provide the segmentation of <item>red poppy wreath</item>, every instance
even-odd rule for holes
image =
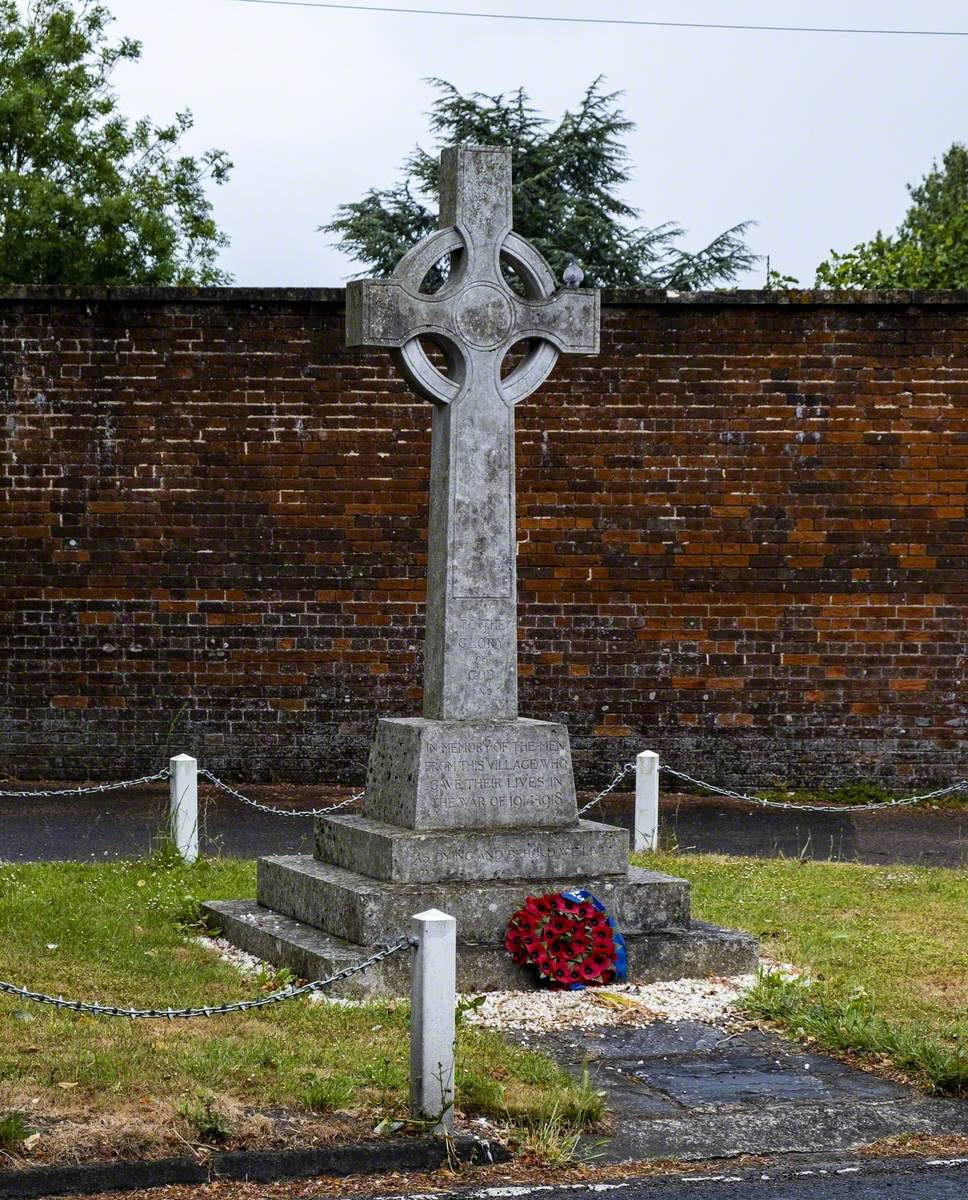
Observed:
[[[541,979],[549,982],[553,987],[574,989],[624,980],[626,973],[624,942],[602,905],[586,890],[528,897],[524,906],[510,918],[505,939],[505,948],[516,964],[533,966]]]

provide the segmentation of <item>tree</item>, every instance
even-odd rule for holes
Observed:
[[[943,157],[941,168],[936,162],[918,185],[907,185],[912,202],[896,233],[885,235],[879,231],[871,241],[860,244],[843,254],[834,251],[817,269],[817,285],[839,288],[968,288],[968,147],[955,142]]]
[[[559,278],[570,253],[582,262],[588,286],[646,286],[686,290],[732,281],[758,260],[742,239],[752,222],[744,221],[723,232],[702,250],[692,254],[676,245],[684,231],[672,221],[648,229],[634,224],[639,212],[621,200],[616,190],[630,178],[628,155],[621,138],[635,127],[618,108],[619,92],[605,93],[600,76],[587,88],[576,112],[566,112],[554,128],[537,113],[523,87],[509,94],[489,95],[477,92],[465,96],[443,79],[430,79],[437,92],[429,122],[439,146],[458,143],[510,145],[512,151],[514,228],[544,255]],[[387,189],[371,188],[361,200],[340,206],[333,220],[320,229],[339,236],[338,245],[368,273],[388,274],[408,249],[437,227],[438,156],[417,147],[404,162],[404,180]]]
[[[179,152],[180,143],[193,124],[190,111],[179,112],[170,124],[157,125],[146,117],[131,123],[120,112],[110,80],[115,65],[140,59],[141,43],[125,38],[111,45],[106,31],[113,18],[105,7],[89,0],[31,0],[21,12],[15,0],[0,0],[0,283],[34,283],[183,285],[224,283],[231,279],[216,266],[218,252],[228,241],[215,224],[205,190],[207,182],[224,183],[232,165],[222,150],[209,150],[198,157]]]

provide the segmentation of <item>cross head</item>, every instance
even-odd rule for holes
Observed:
[[[548,376],[560,353],[597,354],[599,347],[600,305],[598,290],[557,290],[550,266],[530,244],[512,232],[510,148],[461,145],[443,150],[440,173],[440,229],[406,253],[389,279],[353,281],[347,287],[347,345],[389,349],[409,385],[433,403],[424,694],[424,717],[441,720],[514,720],[517,716],[516,538],[514,464],[514,406],[535,391]],[[423,289],[432,267],[449,258],[451,268],[439,291]],[[501,369],[510,350],[525,343],[521,360],[503,375]],[[440,350],[446,370],[441,372],[427,353],[421,339]],[[521,292],[507,285],[504,268],[515,272]]]

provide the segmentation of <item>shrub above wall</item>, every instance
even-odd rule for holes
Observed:
[[[569,721],[580,779],[603,782],[632,749],[657,748],[669,762],[725,783],[952,777],[964,765],[968,647],[968,293],[717,293],[680,296],[624,291],[605,294],[601,358],[561,361],[547,384],[517,410],[521,712]],[[22,779],[125,775],[157,767],[171,750],[194,749],[213,767],[241,778],[359,781],[375,716],[419,712],[430,413],[395,377],[388,357],[343,348],[343,290],[30,288],[0,291],[3,539],[0,623],[6,669],[0,682],[1,771]]]

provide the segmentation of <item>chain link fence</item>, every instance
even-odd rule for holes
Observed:
[[[761,796],[745,793],[700,779],[663,763],[659,767],[660,771],[685,783],[713,795],[733,799],[760,807],[799,812],[840,812],[855,813],[910,806],[961,792],[968,793],[968,778],[925,792],[888,800],[839,805],[831,804],[814,804],[807,802],[774,800]],[[578,815],[582,816],[598,804],[610,793],[635,769],[636,763],[632,761],[624,764],[609,784],[590,801],[579,809]]]
[[[13,790],[0,790],[0,798],[13,798],[24,797],[45,798],[88,795],[142,786],[169,779],[171,773],[169,768],[165,767],[157,772],[134,779],[101,783],[90,785],[57,789]]]
[[[312,817],[329,814],[338,811],[363,798],[365,792],[361,791],[331,806],[315,809],[290,810],[266,805],[245,796],[235,788],[219,778],[207,768],[201,767],[198,771],[198,775],[208,780],[214,787],[238,801],[256,810],[274,815],[288,817]]]
[[[708,793],[761,807],[792,811],[821,812],[861,812],[910,806],[961,792],[968,792],[968,778],[922,793],[881,801],[840,805],[777,800],[742,792],[701,779],[663,763],[658,768],[667,775]],[[200,767],[197,773],[218,790],[239,802],[261,812],[282,817],[302,818],[326,815],[339,811],[364,798],[364,791],[359,791],[333,805],[308,809],[288,809],[264,804],[247,796],[205,767]],[[0,798],[48,798],[91,795],[143,786],[171,779],[171,770],[166,767],[154,773],[132,779],[56,789],[38,789],[0,790]],[[582,816],[596,806],[637,768],[634,760],[622,764],[615,776],[597,795],[578,810],[578,816]]]
[[[336,983],[344,981],[366,970],[387,958],[410,948],[417,943],[408,935],[402,935],[397,940],[382,947],[370,957],[325,978],[297,986],[290,986],[261,997],[230,1002],[221,1005],[197,1007],[136,1009],[68,999],[31,990],[0,980],[0,991],[22,1000],[52,1006],[56,1009],[96,1016],[121,1017],[132,1019],[184,1019],[246,1012],[267,1007],[320,991]]]

